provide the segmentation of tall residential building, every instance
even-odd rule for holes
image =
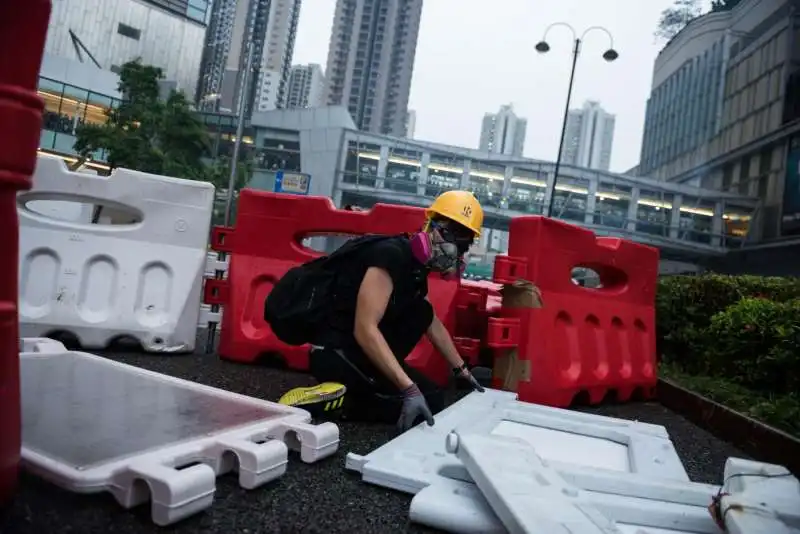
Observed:
[[[800,137],[796,126],[800,120],[800,8],[797,0],[741,0],[733,10],[706,14],[693,21],[672,39],[656,57],[650,96],[647,105],[639,172],[644,176],[760,197],[764,204],[757,221],[750,225],[752,239],[758,239],[800,234],[800,174],[797,170],[800,159]]]
[[[527,126],[527,120],[516,115],[511,104],[502,106],[497,114],[486,113],[483,118],[479,144],[479,149],[487,152],[521,157],[523,152]]]
[[[612,150],[615,125],[615,115],[605,112],[597,101],[586,101],[581,109],[569,110],[562,150],[562,163],[580,167],[609,171]]]
[[[346,106],[358,128],[367,131],[404,137],[406,133],[407,110],[421,16],[423,0],[337,0],[327,62],[325,103]]]
[[[239,90],[247,59],[249,44],[253,47],[252,74],[247,88],[245,103],[249,113],[280,108],[286,104],[288,83],[299,14],[302,0],[215,0],[206,38],[200,80],[197,89],[197,98],[200,110],[236,112],[240,98]]]
[[[206,26],[210,11],[208,0],[57,0],[52,2],[52,12],[47,37],[45,52],[50,55],[97,65],[102,69],[117,71],[122,64],[140,58],[143,63],[162,68],[166,81],[191,96],[196,88]]]
[[[408,110],[407,114],[406,125],[406,137],[410,139],[414,138],[415,131],[416,125],[416,110]]]
[[[288,84],[286,108],[306,108],[322,106],[323,102],[324,82],[324,75],[321,66],[317,64],[292,66]]]

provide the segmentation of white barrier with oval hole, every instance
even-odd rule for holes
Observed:
[[[194,351],[204,273],[207,267],[207,243],[213,207],[214,187],[208,183],[154,175],[125,169],[116,169],[108,178],[69,170],[62,159],[40,154],[31,190],[18,195],[17,207],[20,223],[19,308],[21,337],[72,338],[85,348],[106,348],[111,342],[121,339],[136,339],[144,350],[155,352],[189,352]]]

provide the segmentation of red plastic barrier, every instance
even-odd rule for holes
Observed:
[[[659,258],[659,249],[616,238],[596,237],[591,230],[535,215],[512,219],[508,257],[496,257],[494,282],[509,283],[521,277],[532,282],[541,290],[544,307],[539,309],[521,308],[501,310],[502,319],[489,319],[488,345],[505,350],[518,344],[518,359],[530,361],[530,380],[519,382],[518,391],[521,400],[555,406],[569,406],[582,391],[592,404],[599,403],[612,390],[619,401],[627,401],[637,389],[646,398],[653,397],[656,383],[655,312],[654,306]],[[585,267],[598,273],[602,288],[582,288],[571,279],[574,267]]]
[[[263,318],[264,302],[272,287],[290,268],[319,256],[321,254],[302,245],[303,238],[315,235],[346,234],[352,235],[373,234],[396,234],[415,231],[424,223],[424,209],[414,207],[378,204],[368,211],[337,210],[329,198],[295,196],[244,189],[240,194],[235,228],[215,227],[212,233],[212,246],[215,250],[231,254],[227,280],[207,280],[205,288],[205,303],[224,305],[219,348],[220,357],[250,364],[265,354],[278,354],[290,369],[308,370],[308,347],[291,347],[276,338]],[[453,304],[459,284],[432,275],[429,279],[429,298],[438,316],[451,332],[454,321]],[[408,364],[420,370],[442,386],[449,379],[449,367],[436,353],[425,337],[421,342],[406,360]]]
[[[41,127],[43,104],[36,92],[38,77],[51,7],[50,0],[3,0],[0,4],[0,67],[0,226],[3,230],[3,245],[4,261],[0,262],[0,502],[9,498],[15,489],[19,462],[20,446],[19,336],[17,308],[18,224],[16,208],[16,192],[31,188],[30,177],[34,172]]]

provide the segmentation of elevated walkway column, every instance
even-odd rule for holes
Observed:
[[[508,209],[508,198],[510,190],[512,183],[511,181],[513,177],[514,171],[514,166],[506,166],[504,173],[504,178],[501,195],[501,209]]]
[[[723,223],[724,203],[723,201],[717,201],[714,206],[714,213],[712,221],[712,233],[710,245],[720,247],[722,246],[722,241],[721,237],[723,233],[724,229]]]
[[[380,158],[378,162],[377,171],[377,178],[374,186],[378,189],[384,189],[384,180],[386,176],[386,171],[388,163],[389,151],[389,147],[386,145],[382,145],[380,148]]]
[[[417,194],[420,196],[425,196],[426,188],[428,182],[429,172],[428,167],[430,163],[431,156],[429,152],[423,152],[420,163],[420,168],[417,186]]]
[[[599,181],[598,176],[593,174],[589,179],[588,190],[586,202],[586,211],[584,219],[584,224],[594,224],[594,216],[596,208],[596,197]]]
[[[669,225],[670,225],[669,232],[669,237],[672,239],[679,239],[680,221],[680,208],[683,203],[683,196],[680,194],[675,194],[673,200],[672,209],[671,209]]]
[[[628,208],[627,219],[625,227],[629,232],[636,232],[636,225],[638,209],[638,204],[640,196],[640,189],[637,185],[632,188],[630,202]]]
[[[471,159],[465,159],[464,162],[462,174],[461,179],[461,189],[466,190],[470,190],[470,183]]]

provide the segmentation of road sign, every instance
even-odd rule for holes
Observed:
[[[309,195],[311,178],[308,174],[293,172],[288,172],[280,170],[275,173],[274,192],[279,193],[284,193],[304,195]]]

